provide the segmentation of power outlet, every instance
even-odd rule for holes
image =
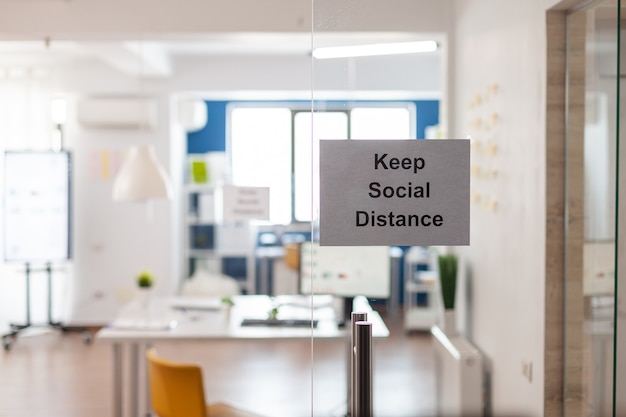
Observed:
[[[522,375],[527,379],[529,383],[532,383],[533,375],[533,362],[524,360],[522,362]]]

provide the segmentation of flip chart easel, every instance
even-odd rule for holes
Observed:
[[[11,349],[13,342],[20,332],[32,327],[39,327],[44,326],[65,332],[72,331],[80,332],[84,343],[89,345],[92,341],[92,337],[90,332],[84,328],[65,326],[61,322],[52,320],[52,273],[53,269],[51,263],[47,263],[44,268],[33,268],[30,263],[25,263],[25,270],[26,298],[26,322],[21,324],[10,323],[10,332],[2,336],[3,348],[7,351]],[[31,302],[30,293],[31,285],[30,281],[31,277],[31,272],[46,272],[47,278],[47,322],[43,324],[34,324],[31,320]]]
[[[47,305],[48,320],[43,326],[55,328],[64,332],[73,330],[82,332],[84,343],[91,343],[91,335],[86,329],[68,327],[52,320],[52,262],[65,262],[71,259],[70,242],[71,170],[71,153],[63,151],[54,152],[46,151],[6,151],[4,157],[4,254],[4,258],[7,263],[21,263],[25,264],[26,306],[26,321],[22,324],[11,324],[9,333],[2,336],[3,348],[9,350],[18,333],[37,325],[31,322],[31,304],[30,293],[32,272],[46,272],[48,283]],[[44,264],[44,268],[33,268],[33,264]]]

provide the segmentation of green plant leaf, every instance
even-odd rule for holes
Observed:
[[[227,306],[231,306],[230,307],[234,306],[234,302],[232,298],[230,297],[222,297],[221,299],[221,303]]]
[[[450,254],[448,255],[439,255],[438,258],[439,276],[443,300],[445,309],[454,309],[456,291],[457,269],[457,259],[456,255]]]

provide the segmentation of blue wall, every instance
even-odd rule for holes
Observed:
[[[439,100],[423,100],[421,101],[414,101],[416,108],[416,134],[417,139],[425,139],[425,129],[426,127],[439,124]]]
[[[228,104],[234,102],[224,101],[206,101],[208,115],[207,124],[203,129],[188,134],[187,141],[187,149],[189,154],[225,151],[226,143],[226,109]],[[416,131],[418,139],[423,139],[425,135],[424,131],[427,126],[435,125],[439,123],[439,100],[421,100],[412,102],[416,105]]]
[[[226,108],[229,102],[225,101],[206,101],[207,111],[208,116],[206,126],[202,129],[198,131],[189,133],[187,139],[187,149],[189,154],[200,153],[225,151],[226,139]]]

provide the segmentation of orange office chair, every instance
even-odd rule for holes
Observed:
[[[153,409],[159,417],[261,417],[258,415],[224,403],[206,404],[205,400],[201,368],[198,365],[174,362],[160,358],[154,348],[147,350],[148,367],[151,399]]]

